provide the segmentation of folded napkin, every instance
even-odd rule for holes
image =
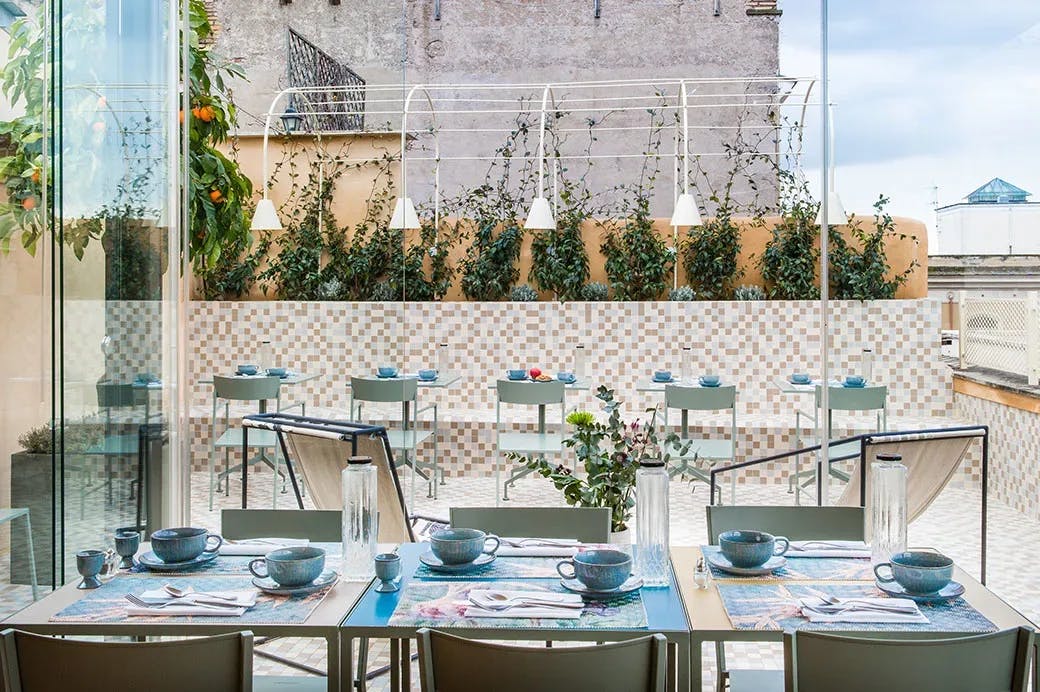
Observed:
[[[565,594],[547,591],[488,590],[470,590],[465,612],[465,617],[532,618],[577,619],[583,613],[583,601],[579,594]],[[554,607],[552,603],[560,603]]]
[[[830,604],[816,596],[799,600],[803,616],[813,623],[896,623],[925,624],[929,622],[912,600],[883,597],[867,597],[851,599],[844,599],[838,604]],[[906,608],[905,612],[883,609],[885,608]]]
[[[211,601],[221,603],[228,602],[244,608],[249,608],[256,605],[258,593],[256,590],[242,590],[238,591],[226,590],[218,590],[199,592],[191,592],[180,598],[175,598],[163,589],[153,589],[141,593],[138,597],[148,602],[158,602],[179,601],[190,603]]]
[[[834,540],[791,541],[785,557],[825,558],[871,558],[871,549],[862,541]]]
[[[577,539],[569,538],[535,538],[513,537],[502,537],[500,547],[496,554],[505,557],[571,557],[576,553],[581,544]]]
[[[236,556],[262,556],[272,551],[280,548],[298,546],[305,546],[309,544],[308,539],[278,538],[255,538],[257,539],[225,540],[219,548],[219,555]]]
[[[160,608],[143,608],[129,604],[127,608],[127,616],[134,616],[165,617],[172,616],[194,616],[217,617],[239,617],[245,614],[246,607],[236,608],[213,607],[196,604],[190,604],[164,607]]]
[[[215,591],[196,594],[192,593],[180,598],[174,598],[161,588],[143,592],[138,596],[149,603],[153,602],[163,607],[144,607],[128,604],[126,613],[130,616],[151,616],[155,617],[180,616],[241,617],[249,607],[256,605],[257,591]],[[228,602],[239,606],[233,607],[207,605],[206,601],[220,601],[213,596],[223,596],[236,599]],[[176,605],[161,605],[166,603],[176,603]]]

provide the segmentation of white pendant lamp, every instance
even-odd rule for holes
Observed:
[[[556,230],[556,224],[548,199],[540,196],[533,199],[530,211],[523,227],[528,230]]]
[[[411,199],[407,197],[403,198],[399,197],[396,202],[395,208],[389,226],[392,229],[403,230],[420,229],[420,222],[415,208]]]
[[[257,204],[250,226],[251,230],[281,230],[282,226],[273,202],[269,198],[263,197]]]
[[[827,211],[826,222],[828,226],[835,226],[846,225],[848,222],[848,217],[838,193],[833,189],[833,182],[827,197]],[[824,212],[823,205],[821,205],[816,219],[816,225],[823,225],[824,217]]]
[[[702,220],[693,194],[688,192],[683,192],[677,199],[671,220],[670,225],[675,226],[698,226],[702,224]]]

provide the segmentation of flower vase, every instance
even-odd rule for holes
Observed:
[[[626,529],[621,531],[611,531],[609,537],[609,542],[611,545],[624,546],[630,546],[632,543],[631,529]]]

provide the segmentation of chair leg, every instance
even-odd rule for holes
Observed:
[[[214,503],[215,469],[215,450],[211,448],[209,456],[209,510],[212,511]]]
[[[230,448],[225,446],[224,490],[225,497],[229,497],[230,493]],[[219,483],[218,485],[218,491],[219,489]]]
[[[728,674],[726,670],[725,653],[725,647],[724,642],[716,642],[715,646],[716,652],[716,692],[725,692],[727,684]]]
[[[502,496],[501,491],[501,453],[497,453],[495,460],[495,479],[496,483],[495,492],[495,507],[500,506],[500,501]]]
[[[278,487],[278,482],[280,477],[279,472],[280,456],[276,447],[273,454],[272,499],[272,509],[277,509],[277,504],[279,492]]]

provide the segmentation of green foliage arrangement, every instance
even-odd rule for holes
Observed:
[[[831,284],[834,298],[860,300],[893,299],[899,286],[906,282],[918,263],[915,258],[907,268],[890,279],[885,278],[890,269],[884,246],[885,241],[890,238],[908,239],[909,235],[896,232],[892,217],[884,210],[889,200],[882,194],[874,204],[874,217],[872,228],[864,229],[858,219],[850,224],[849,233],[856,242],[857,248],[837,231],[831,231],[830,239]]]
[[[583,301],[594,302],[601,302],[609,300],[609,286],[601,282],[590,282],[581,288],[579,295],[579,299]]]
[[[756,285],[742,285],[734,289],[733,298],[738,301],[761,301],[767,298],[765,290],[761,287]]]
[[[693,301],[697,299],[697,293],[690,285],[685,285],[674,289],[669,292],[668,301],[683,302]]]
[[[565,419],[574,429],[571,435],[562,441],[565,446],[574,450],[578,462],[585,472],[584,477],[576,475],[565,465],[553,465],[543,457],[528,456],[512,453],[507,455],[512,461],[524,465],[551,481],[569,506],[606,507],[611,510],[611,531],[626,531],[635,503],[634,493],[637,469],[643,460],[663,460],[666,464],[672,456],[669,449],[685,455],[690,445],[682,445],[676,433],[669,433],[660,439],[657,427],[657,408],[647,409],[648,419],[627,424],[621,418],[621,402],[615,399],[614,391],[602,385],[597,390],[596,397],[602,402],[607,418],[605,423],[597,421],[595,415],[587,411],[573,411]]]
[[[515,286],[510,292],[510,300],[517,302],[533,302],[538,300],[538,295],[537,291],[527,284]]]
[[[691,228],[682,247],[682,260],[684,269],[693,289],[705,300],[724,300],[731,297],[734,283],[743,276],[743,271],[738,266],[738,259],[741,247],[740,229],[732,222],[729,210],[721,208],[715,215],[701,226]]]
[[[23,433],[18,438],[18,443],[21,449],[30,454],[50,454],[53,450],[53,430],[51,426],[47,425],[40,425],[34,427]]]

